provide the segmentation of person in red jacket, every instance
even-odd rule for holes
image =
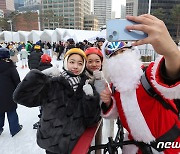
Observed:
[[[178,118],[178,112],[173,100],[180,98],[180,52],[177,46],[172,39],[164,23],[164,22],[153,16],[145,14],[146,15],[134,16],[128,16],[127,19],[139,23],[138,25],[126,26],[127,30],[137,30],[142,31],[148,34],[147,38],[133,42],[131,46],[135,46],[145,44],[151,44],[156,52],[160,55],[155,62],[151,63],[143,73],[140,57],[131,49],[127,49],[126,46],[119,48],[117,47],[112,50],[113,42],[105,42],[103,46],[103,52],[106,59],[103,65],[104,70],[111,82],[112,91],[107,87],[102,91],[101,95],[103,116],[107,118],[114,118],[119,116],[123,126],[128,132],[128,134],[125,138],[125,140],[133,140],[135,144],[131,144],[123,146],[123,154],[148,153],[156,153],[160,152],[166,154],[176,154],[180,153],[180,129],[180,121]],[[147,90],[153,90],[154,94],[152,98],[151,91]],[[159,99],[156,98],[157,94]]]

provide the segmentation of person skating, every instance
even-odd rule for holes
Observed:
[[[22,63],[22,68],[21,66],[22,69],[27,68],[27,65],[28,61],[27,63],[28,59],[28,50],[27,52],[24,46],[22,46],[22,48],[20,52],[20,56]]]
[[[28,58],[28,65],[30,70],[33,69],[37,69],[39,66],[39,62],[40,64],[41,57],[43,54],[42,50],[40,45],[35,45],[33,50],[30,54]]]
[[[7,115],[9,126],[10,133],[12,137],[16,135],[22,129],[22,125],[19,124],[19,118],[16,109],[17,109],[17,105],[13,100],[13,93],[15,89],[20,82],[20,78],[15,65],[11,59],[10,58],[10,53],[8,49],[6,48],[0,48],[0,90],[0,99],[1,97],[0,106],[0,135],[2,134],[5,120],[5,116],[7,113]]]

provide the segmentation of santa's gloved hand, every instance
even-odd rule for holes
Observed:
[[[83,87],[83,91],[84,91],[86,95],[93,96],[93,90],[90,84],[85,84]]]
[[[94,76],[96,80],[100,80],[103,79],[103,75],[102,71],[96,70],[94,71],[93,72],[93,76]]]
[[[48,76],[55,77],[56,77],[60,75],[60,70],[56,67],[53,67],[46,69],[42,71],[42,73]]]

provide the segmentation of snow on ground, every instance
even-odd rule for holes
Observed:
[[[18,112],[19,118],[19,123],[23,125],[23,129],[16,135],[13,137],[11,137],[9,130],[9,128],[7,118],[5,119],[5,123],[4,130],[0,137],[0,154],[45,154],[45,150],[40,148],[37,144],[36,141],[36,129],[33,129],[33,124],[37,122],[39,120],[38,116],[39,112],[39,108],[38,107],[30,108],[25,107],[21,105],[18,105],[17,114]],[[103,125],[103,143],[107,143],[108,138],[108,135],[105,135],[113,132],[113,130],[106,129],[109,127],[109,122],[107,121],[105,121]],[[29,71],[29,68],[21,69],[21,62],[20,60],[17,64],[17,69],[19,73],[21,80],[22,80]],[[61,70],[62,66],[62,60],[57,62],[56,57],[53,57],[52,63],[54,66],[59,65],[59,69]],[[114,132],[116,133],[117,129],[116,127]],[[107,128],[106,126],[107,124]]]

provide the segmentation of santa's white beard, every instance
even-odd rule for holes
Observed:
[[[103,65],[103,72],[105,73],[105,77],[107,77],[113,84],[119,92],[123,92],[137,88],[137,87],[140,82],[140,78],[143,73],[142,68],[141,70],[142,63],[140,60],[140,55],[136,54],[135,52],[131,52],[131,49],[129,49],[120,54],[119,54],[110,58],[111,59],[106,59]]]

